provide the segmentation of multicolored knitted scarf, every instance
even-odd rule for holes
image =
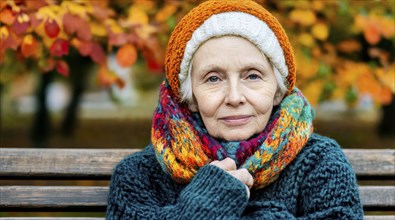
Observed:
[[[176,182],[183,183],[188,183],[200,168],[214,160],[220,160],[230,157],[234,158],[239,168],[246,168],[254,178],[254,189],[263,188],[275,180],[283,169],[293,160],[306,143],[313,130],[312,122],[314,115],[313,109],[300,91],[296,88],[287,96],[283,100],[279,107],[274,109],[270,120],[264,131],[255,135],[248,140],[237,142],[228,142],[215,139],[208,134],[199,116],[191,112],[186,105],[180,105],[174,97],[167,81],[161,85],[159,103],[154,115],[151,138],[158,160],[164,170],[169,173]]]

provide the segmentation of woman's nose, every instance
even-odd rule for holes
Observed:
[[[244,96],[242,87],[239,82],[229,82],[228,84],[228,88],[226,92],[225,103],[230,106],[238,106],[244,104],[246,100]]]

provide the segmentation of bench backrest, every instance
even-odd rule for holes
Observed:
[[[3,182],[0,187],[0,209],[6,211],[50,210],[55,211],[92,211],[105,212],[108,189],[108,181],[115,166],[122,158],[140,150],[110,149],[44,149],[0,148],[0,180]],[[359,188],[365,211],[383,211],[394,214],[390,211],[395,211],[395,187],[393,183],[395,179],[395,149],[370,150],[360,149],[344,149],[345,153],[349,159],[357,175],[358,180],[362,183]],[[105,180],[103,186],[73,186],[66,184],[61,186],[49,185],[52,180],[68,180],[72,181],[93,180]],[[19,181],[49,180],[42,186],[35,185],[5,184],[8,180]],[[395,220],[394,216],[378,216],[379,219],[391,218]],[[367,219],[375,219],[376,216],[367,216]]]

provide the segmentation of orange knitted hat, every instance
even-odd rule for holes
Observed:
[[[166,77],[176,98],[180,96],[180,80],[185,80],[193,54],[198,48],[202,44],[210,38],[228,35],[234,35],[243,37],[255,44],[273,64],[274,70],[279,72],[286,79],[287,95],[295,87],[296,73],[294,55],[292,47],[284,30],[276,18],[260,5],[250,0],[210,0],[199,5],[188,13],[178,24],[170,37],[167,49],[165,63]]]

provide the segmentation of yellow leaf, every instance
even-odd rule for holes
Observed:
[[[98,36],[102,37],[107,36],[107,32],[105,27],[103,25],[99,24],[96,22],[92,22],[90,23],[92,35],[97,36]]]
[[[136,29],[136,32],[139,37],[143,39],[148,39],[151,35],[152,34],[156,32],[158,30],[153,26],[149,25],[145,25],[143,26],[142,26]]]
[[[174,14],[177,9],[177,6],[173,4],[168,4],[160,10],[159,11],[156,15],[155,18],[156,21],[162,23],[160,22],[164,22],[167,18],[173,14]]]
[[[312,82],[307,84],[305,87],[301,88],[301,89],[303,93],[309,101],[312,106],[316,106],[318,103],[321,92],[322,91],[323,83],[321,80],[316,80]]]
[[[323,1],[313,1],[309,4],[311,4],[311,8],[316,11],[321,11],[323,10],[325,6]]]
[[[390,19],[392,18],[382,16],[377,18],[377,21],[381,30],[381,34],[386,38],[389,39],[393,37],[394,37],[395,33],[395,20],[394,18]]]
[[[319,67],[319,63],[317,59],[310,59],[302,54],[303,53],[299,51],[301,50],[296,50],[299,52],[295,52],[295,55],[298,73],[298,77],[302,78],[301,79],[301,80],[306,79],[306,80],[311,78],[317,74]]]
[[[323,41],[327,39],[329,34],[329,29],[327,25],[327,24],[320,22],[321,23],[314,24],[314,25],[311,30],[312,35],[317,39]]]
[[[82,18],[87,19],[89,18],[87,14],[88,13],[92,13],[93,11],[93,7],[90,5],[83,5],[76,3],[72,1],[64,1],[61,3],[61,7],[68,10],[71,14],[80,16]]]
[[[123,29],[118,25],[117,21],[116,21],[112,19],[107,19],[105,23],[107,27],[108,26],[110,27],[110,31],[115,34],[123,33]]]
[[[61,9],[61,7],[57,5],[48,5],[50,6],[45,6],[40,8],[36,14],[37,19],[43,19],[45,21],[50,18],[56,20],[58,23],[57,18],[57,14]]]
[[[9,35],[9,31],[8,31],[6,26],[2,26],[1,28],[0,26],[0,39],[6,39]]]
[[[63,17],[58,13],[60,13],[62,9],[60,6],[56,5],[52,5],[48,6],[45,6],[40,8],[36,14],[36,18],[39,19],[41,19],[45,22],[41,22],[44,23],[48,20],[53,21],[51,20],[55,20],[57,24],[61,27],[62,25],[62,21],[61,17]]]
[[[294,9],[290,14],[290,18],[293,22],[298,23],[304,26],[310,26],[316,22],[316,16],[314,12],[310,10]]]
[[[313,37],[309,34],[307,33],[302,33],[301,35],[300,33],[298,40],[299,38],[299,42],[303,45],[308,47],[312,47],[313,46],[315,42]]]
[[[139,7],[132,6],[129,10],[128,21],[133,24],[144,24],[142,25],[148,24],[149,20],[148,16],[144,10],[143,10]]]
[[[395,93],[395,63],[393,63],[387,68],[379,68],[376,70],[376,74],[381,82],[393,92],[391,93]]]

